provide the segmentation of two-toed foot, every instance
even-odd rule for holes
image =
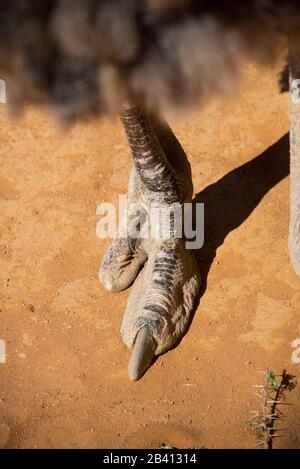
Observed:
[[[188,325],[196,297],[199,291],[201,279],[196,260],[191,250],[186,249],[185,240],[181,233],[182,224],[183,204],[190,197],[192,182],[190,177],[186,174],[176,172],[167,159],[149,121],[139,108],[125,109],[121,117],[132,150],[134,165],[130,179],[128,195],[129,207],[127,219],[123,220],[122,233],[118,233],[102,262],[100,270],[100,277],[104,287],[111,291],[120,291],[133,284],[121,328],[121,334],[124,342],[132,352],[128,370],[130,379],[135,380],[139,379],[150,365],[154,357],[170,349],[183,335]],[[168,224],[164,217],[169,217]],[[161,223],[166,226],[155,226]]]

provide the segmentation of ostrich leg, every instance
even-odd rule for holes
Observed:
[[[124,238],[119,233],[105,256],[100,269],[100,277],[105,287],[111,290],[126,288],[135,279],[124,316],[120,333],[125,343],[132,352],[128,369],[130,379],[135,380],[139,379],[151,364],[153,357],[171,348],[182,336],[186,329],[200,285],[200,275],[192,252],[185,249],[185,239],[178,235],[178,219],[173,215],[183,208],[183,203],[191,199],[192,178],[184,173],[177,172],[166,157],[150,122],[139,108],[126,108],[121,117],[133,156],[134,165],[129,187],[129,202],[141,204],[143,208],[137,216],[134,212],[127,217],[128,233]],[[169,229],[160,236],[153,236],[153,231],[157,232],[158,219],[152,215],[160,210],[162,215],[167,214],[171,215]],[[150,237],[141,234],[132,236],[132,225],[138,224],[145,226],[145,212],[151,233]],[[118,281],[118,276],[122,277],[122,282]]]
[[[289,63],[290,61],[290,94],[291,98],[290,113],[290,163],[291,187],[290,204],[291,202],[290,217],[289,248],[292,263],[298,275],[300,275],[300,48],[296,49],[290,44]]]

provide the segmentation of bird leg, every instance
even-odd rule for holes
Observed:
[[[121,328],[121,334],[124,342],[132,352],[128,370],[130,379],[135,380],[139,379],[150,365],[154,357],[170,349],[182,336],[187,328],[194,303],[195,296],[198,294],[201,280],[196,261],[192,252],[186,249],[185,240],[182,234],[183,216],[183,203],[190,201],[192,183],[190,175],[175,170],[166,156],[149,120],[138,107],[124,109],[121,118],[131,149],[134,163],[129,190],[129,199],[142,207],[138,212],[130,210],[127,222],[128,234],[124,239],[118,234],[101,265],[100,276],[104,286],[112,290],[124,289],[135,279],[128,301]],[[139,224],[140,230],[133,236],[132,226]]]
[[[290,217],[289,246],[290,256],[296,272],[300,275],[300,49],[294,48],[292,44],[290,44],[289,56],[290,70],[290,94],[291,98],[290,113],[290,174],[291,178],[290,185],[290,204],[291,202]]]

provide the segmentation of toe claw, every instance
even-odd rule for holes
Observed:
[[[155,355],[156,345],[155,341],[151,333],[147,327],[142,327],[144,328],[140,329],[136,337],[128,367],[128,373],[130,380],[135,381],[141,378],[142,376],[149,367],[150,366]]]

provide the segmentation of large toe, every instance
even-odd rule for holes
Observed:
[[[151,349],[153,354],[157,355],[170,349],[183,336],[189,323],[191,314],[193,310],[195,298],[199,291],[201,279],[195,259],[191,252],[185,250],[182,240],[173,244],[164,243],[150,253],[149,258],[144,268],[134,283],[125,312],[121,329],[122,338],[129,349],[134,351],[132,356],[144,356],[144,350]],[[135,376],[132,366],[136,359],[131,358],[130,375]],[[146,335],[139,335],[141,330],[148,331]],[[147,338],[144,349],[140,343]],[[136,352],[136,343],[139,343],[138,350],[143,350]],[[145,358],[146,368],[150,365]],[[155,349],[150,346],[155,343]]]

